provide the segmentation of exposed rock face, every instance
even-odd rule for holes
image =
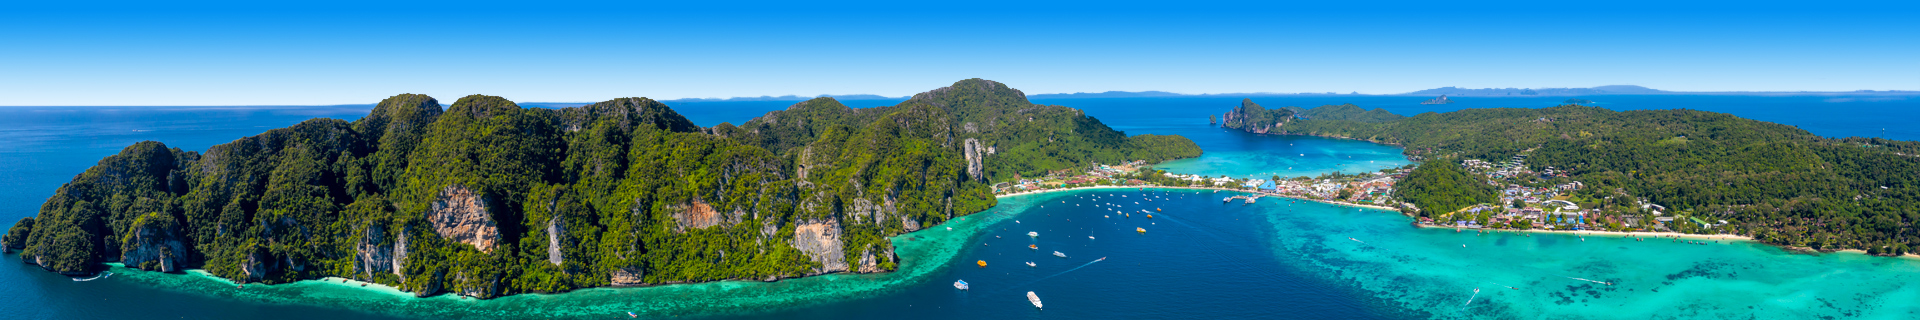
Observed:
[[[403,227],[396,237],[393,248],[392,269],[393,274],[400,277],[404,282],[406,275],[404,273],[408,250],[408,242],[410,227]]]
[[[970,177],[977,180],[984,181],[987,180],[983,173],[983,163],[984,157],[982,145],[977,139],[969,138],[964,140],[964,153],[967,164],[967,172]]]
[[[372,275],[381,272],[393,272],[398,265],[394,256],[398,243],[393,246],[384,246],[386,239],[385,225],[377,223],[372,223],[364,229],[363,236],[355,243],[355,268],[356,274],[363,275],[371,279]]]
[[[181,257],[189,252],[182,242],[182,231],[179,222],[169,215],[158,213],[150,213],[136,220],[121,247],[123,251],[120,260],[127,266],[149,271],[176,272],[181,271]]]
[[[439,235],[454,241],[471,245],[484,252],[490,252],[499,239],[498,229],[488,209],[488,200],[476,194],[471,190],[459,185],[449,185],[442,190],[427,214],[427,218]]]
[[[676,206],[669,210],[673,210],[673,216],[678,223],[676,231],[684,232],[685,230],[705,228],[720,225],[722,221],[720,214],[710,205],[702,201],[695,200],[691,203],[686,205]]]
[[[842,245],[840,224],[836,219],[819,222],[804,222],[796,224],[793,246],[800,251],[806,253],[811,260],[820,264],[811,274],[819,274],[849,271]]]
[[[1269,110],[1253,102],[1249,99],[1243,99],[1241,106],[1230,111],[1223,115],[1223,127],[1238,129],[1252,133],[1265,134],[1281,127],[1290,122],[1294,116],[1294,111],[1285,108]]]
[[[246,260],[241,267],[243,273],[246,281],[252,282],[261,280],[270,272],[275,269],[272,264],[278,262],[270,258],[263,258],[259,252],[255,252],[248,255]]]
[[[561,249],[561,236],[565,233],[564,220],[564,216],[556,215],[549,222],[546,230],[548,237],[548,247],[547,251],[548,257],[548,262],[556,266],[561,265],[564,261],[563,252]]]
[[[872,253],[871,247],[862,250],[858,268],[855,272],[866,273],[878,272],[876,259]]]
[[[632,286],[645,285],[643,278],[643,271],[637,268],[620,268],[610,272],[611,281],[610,284],[614,286]]]

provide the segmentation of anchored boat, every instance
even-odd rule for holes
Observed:
[[[1057,257],[1065,258],[1067,256],[1062,253],[1057,251],[1054,251],[1053,254],[1054,255]]]
[[[969,290],[970,288],[969,284],[967,283],[963,280],[957,280],[954,284],[955,287],[959,290]]]
[[[1027,297],[1031,304],[1033,304],[1037,308],[1042,308],[1043,310],[1043,305],[1041,301],[1034,292],[1031,291],[1027,293]]]

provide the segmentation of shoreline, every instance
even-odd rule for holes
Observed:
[[[1396,208],[1375,205],[1371,205],[1307,198],[1289,195],[1216,187],[1168,186],[1089,186],[1058,189],[1049,189],[1019,192],[995,196],[996,199],[1018,196],[1082,190],[1103,189],[1126,189],[1130,188],[1137,189],[1143,188],[1166,189],[1213,190],[1247,193],[1271,197],[1275,197],[1311,201],[1335,205],[1391,211],[1405,214]]]

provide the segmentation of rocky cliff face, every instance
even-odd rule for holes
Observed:
[[[170,214],[150,213],[136,220],[124,242],[121,247],[123,250],[120,259],[126,266],[150,271],[173,272],[180,272],[182,268],[180,260],[188,251],[182,240],[183,231],[181,225]]]
[[[845,253],[842,247],[840,222],[836,220],[798,223],[795,228],[795,233],[792,244],[795,248],[804,253],[814,262],[821,265],[809,274],[820,274],[849,271]]]
[[[1294,112],[1288,109],[1267,109],[1253,102],[1249,99],[1243,99],[1241,106],[1230,111],[1223,115],[1223,126],[1228,128],[1237,129],[1253,133],[1266,134],[1291,122],[1294,117]]]
[[[396,244],[388,244],[385,226],[374,222],[362,230],[363,234],[355,244],[355,272],[357,276],[363,276],[362,280],[370,280],[373,275],[379,273],[389,273],[394,271],[397,266],[394,255]]]
[[[713,207],[704,201],[694,200],[691,204],[673,206],[669,209],[673,212],[673,216],[678,223],[676,231],[683,232],[690,229],[698,229],[710,227],[722,224],[722,217]]]
[[[547,261],[555,266],[561,265],[564,261],[561,237],[566,232],[565,225],[564,216],[555,215],[547,224],[546,232],[548,236],[547,256]]]
[[[427,213],[427,218],[438,234],[452,241],[471,245],[483,252],[490,252],[499,238],[498,228],[488,209],[488,201],[467,188],[459,185],[449,185],[442,190]]]
[[[983,163],[985,155],[982,151],[982,145],[979,140],[972,138],[968,138],[964,140],[964,154],[967,164],[967,172],[970,177],[978,181],[987,181],[983,171],[984,167]]]
[[[615,286],[635,286],[648,284],[643,279],[644,272],[636,268],[618,268],[609,273],[610,280],[610,285]]]

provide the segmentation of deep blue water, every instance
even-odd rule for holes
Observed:
[[[795,306],[772,307],[747,316],[787,318],[1213,318],[1278,317],[1315,319],[1400,318],[1468,311],[1499,317],[1579,316],[1586,309],[1554,308],[1548,294],[1494,298],[1484,310],[1440,308],[1466,298],[1460,283],[1397,278],[1418,276],[1397,263],[1426,262],[1383,249],[1345,246],[1346,234],[1370,233],[1371,238],[1408,239],[1399,250],[1440,250],[1421,245],[1453,240],[1452,235],[1405,228],[1397,215],[1314,204],[1221,205],[1212,195],[1188,195],[1154,205],[1169,210],[1159,219],[1097,217],[1104,211],[1082,196],[1139,195],[1119,190],[1013,198],[991,213],[1010,220],[994,222],[952,254],[953,267],[938,267],[886,289]],[[32,216],[60,184],[128,144],[153,139],[191,151],[317,117],[357,119],[370,105],[304,107],[0,107],[0,222]],[[1079,108],[1128,134],[1178,134],[1195,139],[1208,155],[1168,166],[1178,173],[1242,175],[1284,171],[1288,174],[1370,170],[1377,164],[1357,161],[1396,161],[1393,148],[1356,142],[1311,138],[1258,136],[1225,131],[1207,124],[1206,117],[1237,105],[1240,98],[1180,97],[1172,98],[1067,99],[1035,101]],[[167,318],[257,318],[320,319],[367,318],[380,309],[314,305],[261,298],[243,298],[116,279],[80,283],[21,264],[11,254],[9,267],[0,267],[0,317],[30,319]],[[1920,100],[1832,97],[1659,96],[1582,97],[1616,110],[1682,108],[1722,112],[1797,126],[1827,136],[1879,136],[1909,140],[1920,138],[1920,127],[1907,124],[1920,116]],[[1463,98],[1451,105],[1421,106],[1419,97],[1315,97],[1257,97],[1253,100],[1269,107],[1349,103],[1406,114],[1467,108],[1552,106],[1567,98]],[[1843,258],[1794,258],[1756,246],[1715,260],[1787,261],[1808,264],[1790,270],[1850,270],[1831,282],[1862,281],[1861,275],[1912,282],[1911,276],[1874,274],[1903,265]],[[742,121],[793,102],[704,102],[672,105],[700,125]],[[1804,310],[1808,291],[1796,272],[1759,282],[1783,296],[1797,291],[1797,298],[1768,302],[1782,311],[1763,315],[1798,317],[1827,314]],[[1761,303],[1739,298],[1754,283],[1706,283],[1687,291],[1734,297],[1703,304],[1731,307]],[[1915,297],[1913,288],[1894,287],[1845,293]],[[1573,243],[1551,237],[1529,250],[1571,250]],[[1036,290],[1050,308],[1035,312],[1020,295]],[[1025,231],[1041,232],[1039,253],[1025,249]],[[952,278],[975,283],[974,292],[953,292]],[[1466,258],[1435,266],[1460,267],[1489,262]],[[1620,277],[1659,276],[1678,271],[1662,269]],[[1515,261],[1537,257],[1508,255],[1479,258]],[[1910,309],[1878,309],[1880,315],[1912,314]],[[1102,256],[1111,258],[1071,272],[1062,272]],[[893,101],[848,102],[856,106],[884,105]],[[593,291],[581,295],[621,295],[623,291]],[[1661,306],[1636,304],[1632,310],[1661,310]],[[433,315],[460,317],[458,307]],[[1066,260],[1046,255],[1055,249],[1069,255]],[[973,260],[988,260],[989,268],[971,267]],[[1031,260],[1040,265],[1032,270],[1019,263]],[[1131,232],[1133,226],[1150,229],[1145,235]],[[1600,260],[1603,270],[1622,269]],[[446,304],[440,300],[422,300],[416,304]],[[1699,268],[1679,262],[1673,269]],[[1868,289],[1875,281],[1850,285]],[[538,299],[569,299],[562,294]],[[1621,261],[1616,264],[1662,265]]]

